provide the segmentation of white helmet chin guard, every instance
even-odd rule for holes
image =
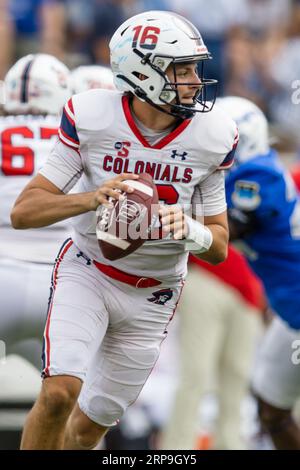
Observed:
[[[218,98],[217,103],[225,112],[227,112],[236,123],[238,127],[239,135],[239,141],[235,155],[235,159],[237,164],[244,162],[259,155],[266,155],[270,150],[268,124],[267,120],[263,112],[254,103],[247,99],[234,96],[230,96],[222,98]]]
[[[98,65],[87,65],[85,66],[80,66],[75,69],[71,71],[71,88],[73,93],[76,94],[92,89],[98,88],[103,89],[115,89],[112,71],[111,72],[110,68]]]
[[[11,68],[6,75],[4,80],[6,97],[6,101],[4,105],[6,112],[19,114],[32,112],[50,114],[56,115],[60,113],[66,101],[71,95],[71,91],[69,85],[69,69],[60,61],[53,56],[46,54],[30,54],[18,60]]]
[[[214,98],[211,103],[206,101],[206,85],[218,84],[216,80],[208,80],[203,77],[203,61],[211,58],[199,32],[188,20],[172,12],[156,11],[149,11],[130,18],[119,27],[112,37],[109,45],[111,53],[111,63],[115,84],[117,89],[124,92],[131,92],[140,99],[147,102],[161,111],[184,119],[192,117],[197,112],[207,112],[212,109],[217,91],[216,86]],[[175,64],[182,63],[202,63],[202,71],[200,76],[201,86],[195,94],[192,105],[184,105],[180,103],[178,92],[178,85],[194,85],[190,83],[177,83]],[[175,82],[171,83],[165,72],[169,65],[173,66]],[[170,105],[170,112],[165,109],[165,105]],[[196,107],[196,102],[202,105]]]

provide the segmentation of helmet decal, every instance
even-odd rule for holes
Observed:
[[[25,68],[21,79],[22,81],[20,89],[21,98],[20,98],[22,103],[24,103],[28,102],[28,88],[29,76],[30,70],[34,61],[34,59],[30,59],[28,63],[25,66]]]

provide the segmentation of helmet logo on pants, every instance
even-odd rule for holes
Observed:
[[[147,299],[147,300],[156,304],[163,305],[172,298],[173,294],[173,292],[171,289],[167,288],[168,289],[162,289],[158,291],[152,293],[153,297]]]

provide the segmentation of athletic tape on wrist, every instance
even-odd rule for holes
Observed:
[[[185,220],[187,225],[188,233],[186,238],[185,249],[192,252],[196,253],[200,253],[208,251],[212,244],[213,240],[212,232],[206,227],[201,223],[195,220],[188,216],[185,216]]]

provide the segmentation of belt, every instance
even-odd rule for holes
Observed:
[[[97,269],[99,269],[101,272],[110,277],[121,282],[131,285],[137,288],[145,288],[157,286],[161,284],[161,281],[153,278],[148,278],[136,276],[122,271],[114,267],[100,263],[94,260],[93,262]]]

